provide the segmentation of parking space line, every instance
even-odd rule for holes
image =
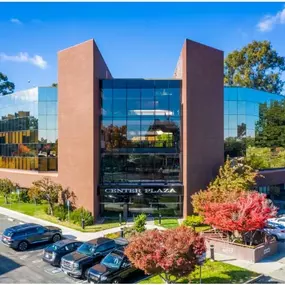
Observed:
[[[28,258],[29,257],[31,256],[29,255],[24,255],[19,258],[22,260],[24,260]]]
[[[14,221],[14,219],[10,218],[7,219],[12,222]]]
[[[36,259],[38,260],[34,260],[31,262],[35,264],[36,263],[42,262],[42,260],[40,259]]]

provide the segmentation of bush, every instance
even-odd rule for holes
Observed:
[[[130,238],[136,234],[136,232],[134,228],[135,227],[125,227],[123,228],[124,236],[126,239]]]
[[[26,189],[21,189],[19,195],[20,202],[21,201],[25,203],[31,202],[30,201],[30,199],[28,195],[28,190]]]
[[[203,225],[203,217],[194,215],[190,215],[192,216],[187,216],[187,218],[183,221],[183,225],[188,226],[194,228],[192,227],[196,227],[202,225]]]
[[[74,223],[80,225],[81,225],[82,220],[83,218],[85,222],[85,226],[93,225],[94,223],[94,218],[90,212],[82,207],[77,209],[72,212],[71,212],[70,216],[70,220]]]
[[[145,214],[142,214],[138,215],[135,219],[134,224],[134,228],[136,232],[140,233],[146,230],[145,226],[146,224],[146,220],[147,218]]]
[[[11,193],[9,199],[10,197],[10,202],[13,203],[17,203],[19,201],[19,197],[17,193],[15,192],[13,192]]]
[[[68,212],[67,208],[63,205],[58,205],[54,207],[54,216],[58,218],[58,219],[62,221],[66,220],[68,213]]]

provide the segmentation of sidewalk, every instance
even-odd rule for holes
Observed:
[[[35,223],[40,224],[44,226],[55,226],[61,228],[64,236],[67,238],[73,238],[81,241],[85,241],[96,238],[101,237],[107,234],[114,233],[120,231],[121,227],[117,227],[101,231],[95,232],[85,233],[87,232],[82,232],[60,225],[47,221],[37,218],[24,214],[11,210],[1,207],[0,208],[0,214],[1,214],[13,219],[18,220],[25,223]],[[155,228],[159,229],[164,230],[165,228],[154,225],[154,221],[147,221],[146,228],[149,229],[155,229]],[[124,227],[128,227],[133,225],[132,221],[131,223],[127,223]]]
[[[281,281],[285,282],[285,252],[280,247],[279,251],[279,253],[271,257],[266,258],[261,261],[257,263],[253,263],[246,261],[242,260],[238,260],[229,256],[215,253],[215,260],[223,262],[243,268],[252,271],[281,280]],[[207,255],[210,259],[210,254],[208,250]]]

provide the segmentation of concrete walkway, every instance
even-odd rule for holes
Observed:
[[[219,254],[215,253],[215,260],[223,262],[253,271],[285,282],[285,242],[278,242],[278,252],[275,256],[268,257],[257,263],[252,263],[247,261],[235,259],[226,255]],[[210,257],[210,253],[207,251],[207,257]]]
[[[120,227],[117,227],[96,232],[81,232],[67,227],[50,222],[24,214],[11,210],[1,207],[0,208],[0,214],[4,215],[12,219],[18,220],[25,223],[36,223],[45,226],[55,226],[61,228],[64,236],[67,238],[73,238],[81,241],[85,241],[106,235],[106,234],[113,233],[120,231],[121,227]],[[155,228],[159,229],[164,230],[165,228],[154,225],[154,221],[147,221],[146,228],[149,229],[155,229]],[[123,227],[128,227],[133,225],[133,223],[129,221],[126,225],[122,226]]]

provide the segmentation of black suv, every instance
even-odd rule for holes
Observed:
[[[53,226],[42,226],[37,224],[31,223],[23,224],[8,228],[5,230],[2,236],[2,242],[9,247],[23,251],[27,249],[29,245],[45,242],[55,242],[59,241],[62,237],[62,233],[61,229]]]
[[[61,262],[61,267],[62,271],[74,277],[81,278],[86,278],[87,270],[94,265],[98,263],[110,252],[114,249],[120,245],[114,240],[107,238],[98,238],[89,241],[83,244],[75,251],[62,257]]]
[[[137,270],[131,263],[125,255],[123,248],[119,248],[114,250],[105,257],[104,257],[100,263],[90,268],[87,273],[87,279],[89,283],[119,283],[129,276]]]
[[[65,255],[70,253],[74,251],[80,246],[84,243],[76,240],[64,239],[50,245],[44,249],[42,260],[48,263],[49,263],[54,266],[60,266],[61,258]]]

